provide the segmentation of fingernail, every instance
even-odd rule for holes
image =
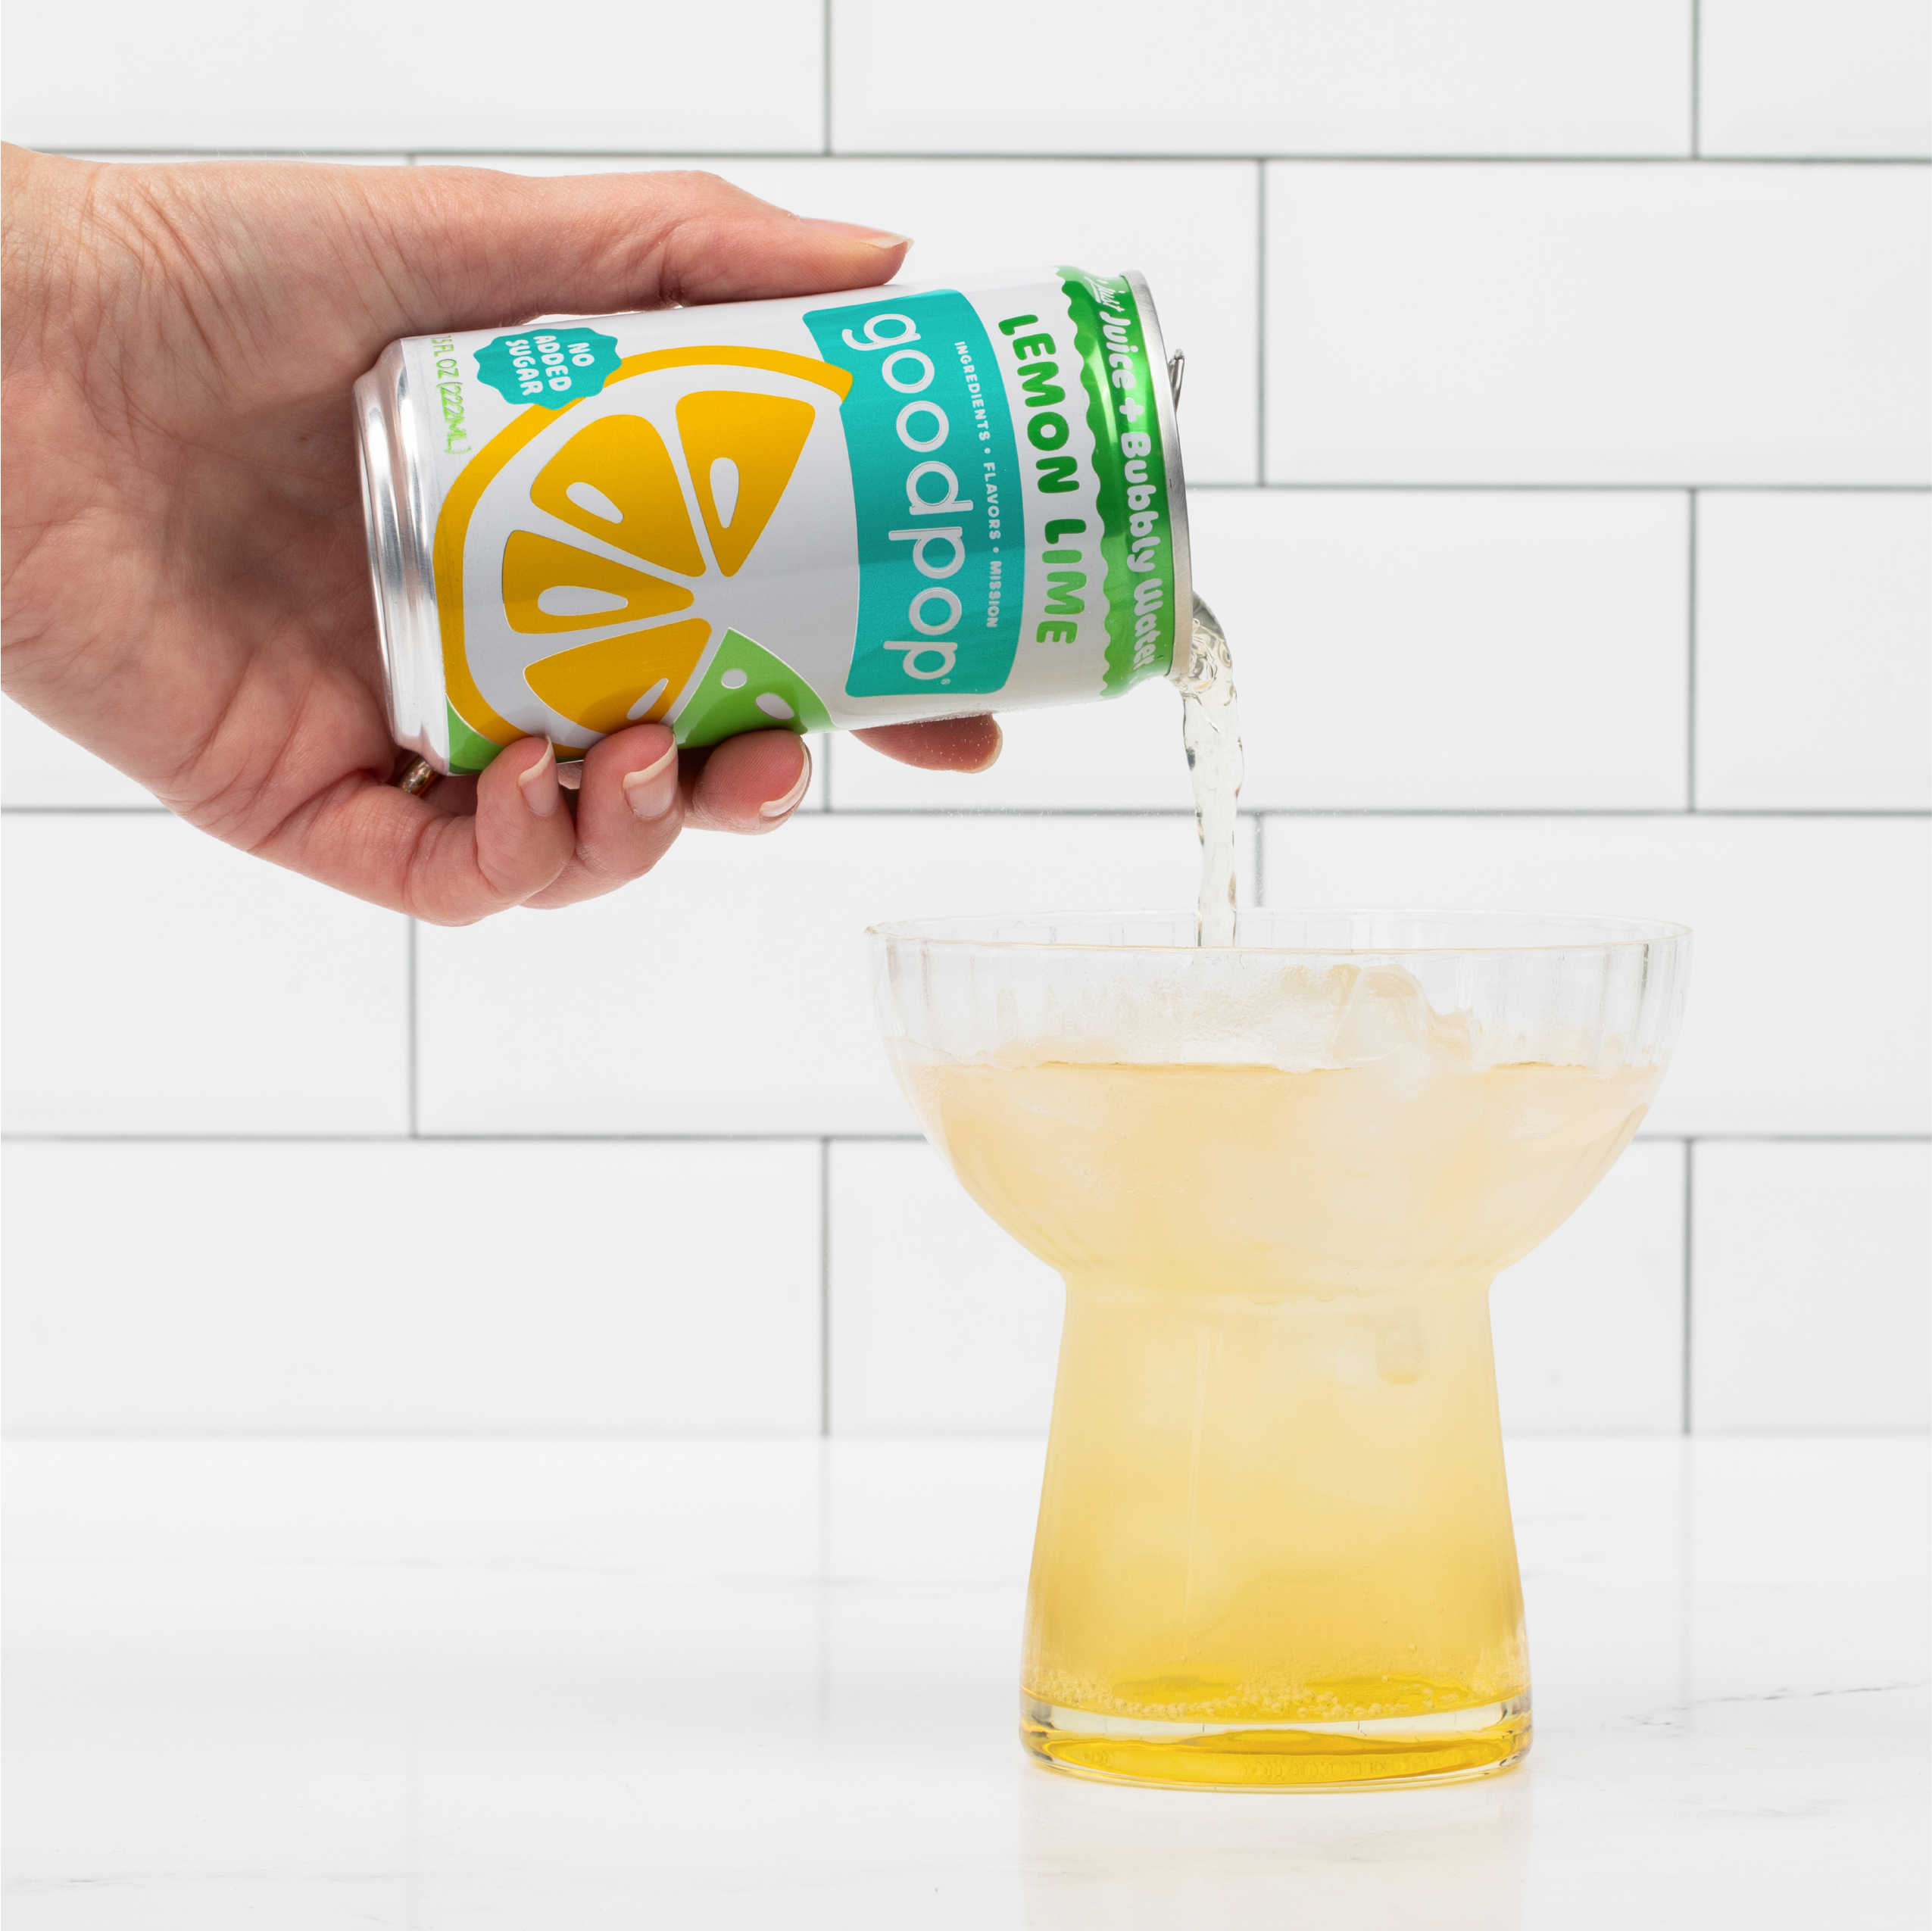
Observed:
[[[678,747],[674,744],[654,763],[645,769],[625,776],[622,785],[627,800],[637,818],[647,822],[660,819],[669,811],[679,794]]]
[[[766,802],[760,807],[761,816],[769,819],[781,819],[792,811],[804,795],[810,781],[813,767],[810,749],[801,741],[801,763],[798,775],[790,789],[782,796]]]
[[[545,820],[557,811],[561,801],[554,747],[546,740],[543,755],[535,764],[520,775],[517,781],[525,800],[534,816]]]
[[[573,791],[581,790],[583,771],[582,760],[579,759],[568,760],[558,760],[557,769],[557,781],[563,789]]]
[[[829,218],[798,217],[804,224],[845,239],[863,242],[882,249],[912,245],[912,238],[904,235]]]

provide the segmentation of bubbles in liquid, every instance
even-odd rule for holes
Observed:
[[[1197,824],[1202,854],[1197,916],[1197,944],[1231,947],[1235,942],[1238,906],[1235,854],[1236,809],[1244,772],[1230,648],[1220,625],[1208,604],[1197,594],[1193,599],[1188,662],[1178,683],[1182,700],[1182,734],[1194,791]]]

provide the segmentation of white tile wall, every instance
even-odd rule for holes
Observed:
[[[845,1143],[832,1149],[829,1193],[829,1424],[834,1434],[943,1434],[985,1432],[1044,1433],[1050,1415],[1064,1293],[1059,1276],[1003,1231],[967,1197],[932,1150],[923,1141]]]
[[[961,14],[939,0],[838,0],[834,11],[834,119],[837,145],[851,151],[1250,153],[1685,153],[1689,149],[1690,33],[1687,0],[1577,0],[1556,9],[1528,0],[1466,0],[1451,8],[1419,0],[1341,8],[1312,0],[1197,0],[1182,14],[1156,0],[1118,0],[1103,14],[1068,4],[1035,6],[1016,22],[991,85],[935,86],[959,59]]]
[[[0,698],[0,800],[7,807],[161,807],[145,788],[52,728],[10,698]]]
[[[1671,918],[1692,926],[1695,937],[1688,1008],[1679,1047],[1650,1123],[1660,1134],[1924,1134],[1932,1125],[1925,965],[1932,953],[1932,832],[1924,819],[1773,817],[1484,817],[1442,816],[1269,819],[1264,850],[1266,899],[1275,905],[1505,906]]]
[[[72,17],[59,8],[10,8],[4,111],[11,139],[33,146],[67,149],[313,150],[668,146],[699,151],[819,148],[823,138],[822,10],[815,0],[731,0],[728,6],[641,0],[589,7],[573,20],[542,27],[517,0],[474,0],[458,19],[438,8],[370,0],[339,0],[324,14],[266,10],[242,0],[202,0],[173,11],[125,0],[92,18],[85,58],[77,58]]]
[[[1605,483],[1924,483],[1932,473],[1932,388],[1922,345],[1932,330],[1932,275],[1922,240],[1932,206],[1923,169],[1547,164],[1355,165],[1281,163],[1268,169],[1268,479],[1281,482]]]
[[[1163,684],[1149,682],[1108,702],[1012,713],[1002,719],[1003,748],[995,766],[980,774],[925,773],[895,763],[854,741],[832,737],[827,741],[832,792],[840,810],[921,811],[1135,810],[1192,813],[1192,793],[1180,744],[1180,711],[1176,694]]]
[[[459,931],[424,928],[418,935],[419,1122],[425,1131],[451,1134],[558,1133],[841,1134],[916,1131],[879,1045],[863,931],[869,922],[932,912],[1153,906],[1191,903],[1196,860],[1192,824],[1185,819],[865,817],[835,811],[753,841],[688,834],[642,889],[620,893],[557,914],[519,912]]]
[[[1706,155],[1924,156],[1932,151],[1932,10],[1925,0],[1699,0],[1700,55],[1699,151]]]
[[[1932,1425],[1932,1159],[1924,1145],[1803,1143],[1783,1144],[1702,1143],[1693,1150],[1692,1418],[1702,1430],[1923,1429]]]
[[[20,815],[5,830],[8,915],[5,928],[7,1128],[13,1134],[235,1134],[395,1133],[408,1128],[409,953],[407,921],[222,846],[164,813]]]
[[[819,1419],[819,1150],[810,1143],[739,1146],[498,1143],[474,1147],[391,1141],[356,1144],[16,1145],[8,1158],[6,1399],[13,1427],[25,1431],[524,1433],[816,1432]]]
[[[1631,1146],[1595,1192],[1543,1246],[1499,1277],[1490,1296],[1499,1398],[1506,1429],[1520,1433],[1673,1433],[1681,1426],[1684,1403],[1684,1148],[1675,1141],[1643,1141]]]
[[[1696,632],[1696,802],[1706,808],[1920,810],[1932,806],[1932,501],[1923,494],[1710,494],[1699,495]]]
[[[1700,933],[1684,1045],[1651,1128],[1575,1219],[1495,1290],[1498,1372],[1512,1427],[1671,1430],[1696,1428],[1924,1425],[1924,1140],[1925,1130],[1928,253],[1927,0],[1394,0],[1372,8],[1243,0],[1087,10],[1050,0],[999,25],[1005,64],[942,85],[991,20],[911,0],[723,0],[707,8],[590,0],[570,19],[569,83],[532,85],[522,12],[492,0],[463,19],[352,0],[326,20],[202,0],[170,12],[100,0],[80,63],[59,9],[13,10],[4,98],[11,138],[73,151],[331,151],[358,161],[468,152],[533,170],[709,164],[782,205],[913,233],[907,279],[960,281],[1073,259],[1144,268],[1190,369],[1183,413],[1202,584],[1235,630],[1250,759],[1246,834],[1272,900],[1511,903],[1678,912]],[[8,707],[0,791],[8,810],[11,1421],[27,1429],[1033,1430],[1045,1416],[1059,1290],[959,1195],[917,1143],[841,1138],[910,1127],[875,1046],[859,931],[897,912],[1188,897],[1190,831],[1170,695],[1155,689],[1112,705],[1013,719],[1004,760],[982,778],[936,777],[822,740],[809,816],[755,845],[694,836],[653,879],[599,906],[415,938],[399,922],[198,838],[117,775]],[[1830,1281],[1831,1321],[1806,1321],[1805,1286]]]
[[[1196,579],[1235,641],[1246,766],[1244,802],[1253,808],[1681,809],[1686,802],[1685,716],[1688,505],[1682,493],[1213,491],[1198,493],[1190,502]]]
[[[1141,269],[1156,293],[1165,340],[1190,358],[1184,398],[1188,475],[1191,482],[1253,482],[1256,476],[1259,173],[1253,164],[1209,161],[1130,161],[820,158],[781,160],[746,157],[708,160],[704,165],[763,198],[797,213],[869,223],[914,239],[900,281],[925,285],[1045,276],[1062,262],[1105,270]],[[544,173],[689,166],[674,158],[585,159],[496,155],[462,158],[490,167]]]

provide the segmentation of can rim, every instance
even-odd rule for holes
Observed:
[[[354,396],[367,550],[387,710],[395,741],[446,775],[450,769],[448,719],[442,697],[441,641],[425,518],[423,473],[410,399],[405,342],[387,347],[375,366],[354,384]]]

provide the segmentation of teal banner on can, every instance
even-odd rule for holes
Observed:
[[[1014,429],[991,345],[976,312],[957,291],[907,293],[888,289],[864,303],[807,312],[804,317],[825,359],[853,373],[853,386],[841,406],[854,489],[860,575],[859,616],[847,693],[854,696],[994,693],[1006,685],[1016,656],[1022,603],[1026,541]]]

